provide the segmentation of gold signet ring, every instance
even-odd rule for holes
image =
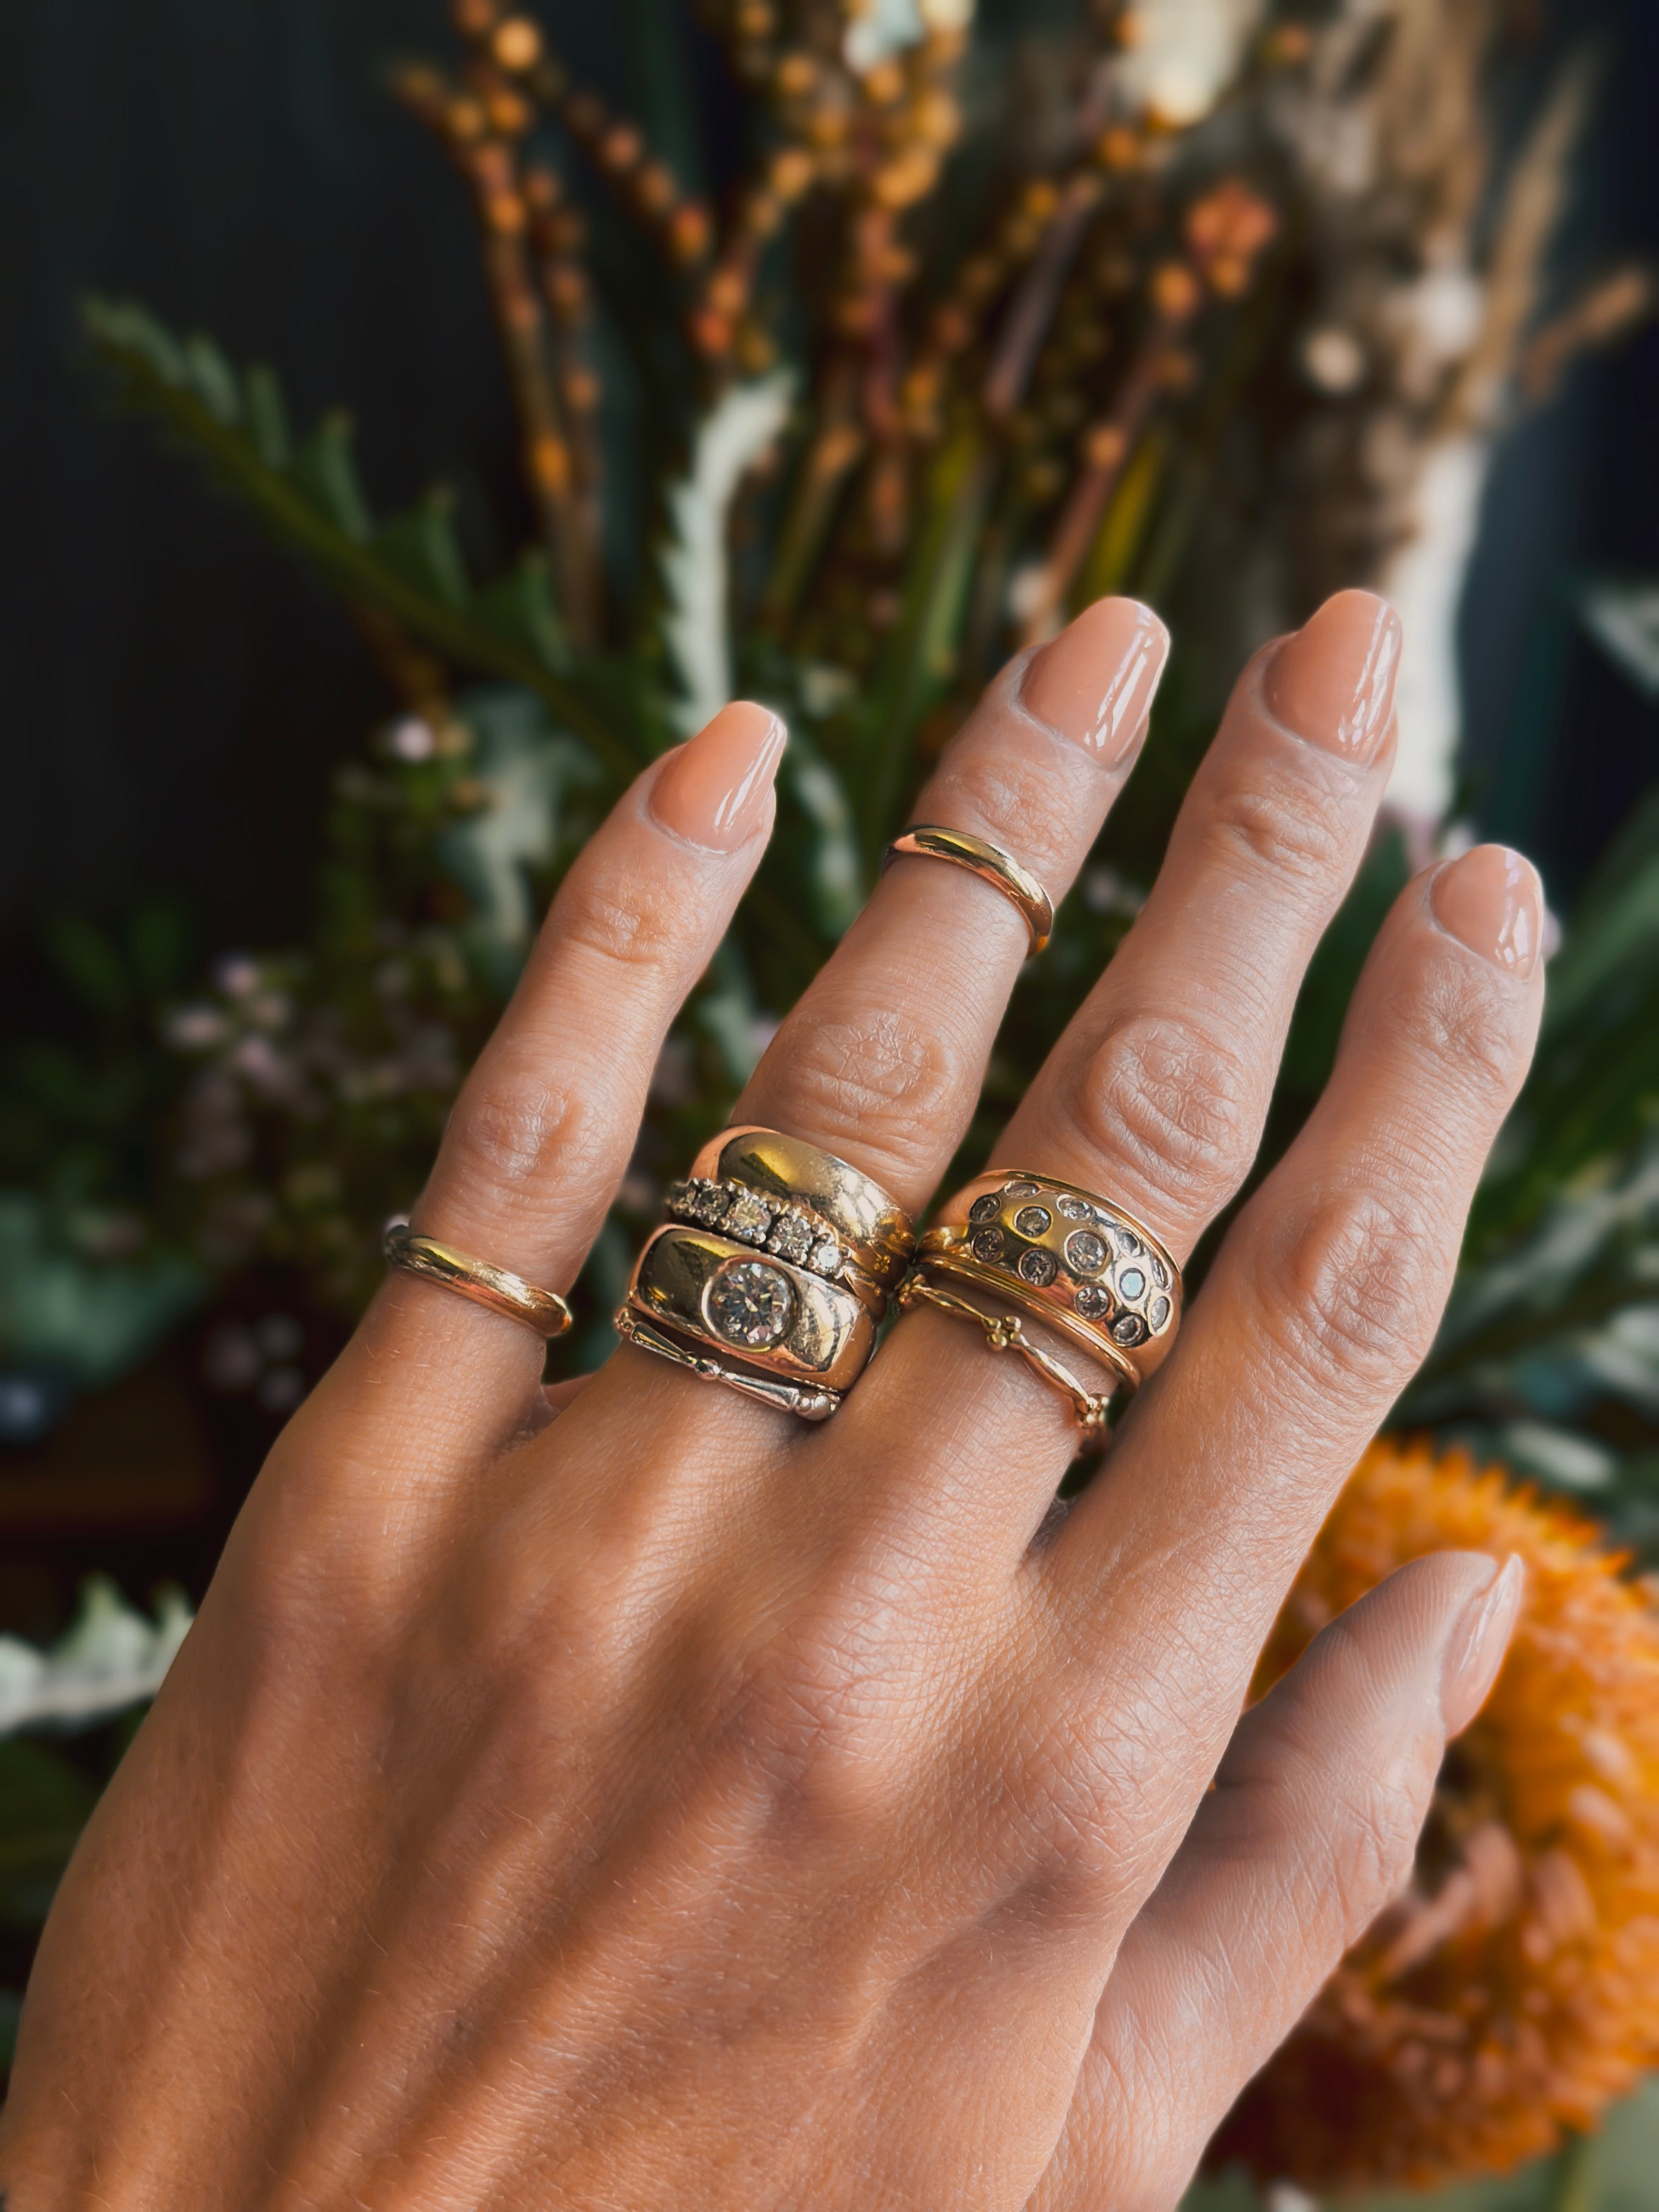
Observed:
[[[1054,904],[1040,882],[999,847],[969,834],[936,825],[920,824],[911,827],[889,846],[884,861],[884,872],[898,858],[914,856],[940,860],[966,869],[1000,891],[1018,909],[1028,927],[1031,956],[1045,950],[1054,927]]]

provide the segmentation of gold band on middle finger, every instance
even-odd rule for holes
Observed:
[[[745,1388],[733,1357],[768,1376],[805,1386],[815,1408],[827,1392],[832,1407],[867,1364],[889,1298],[915,1254],[915,1224],[880,1186],[844,1161],[785,1133],[747,1126],[723,1132],[697,1155],[691,1177],[670,1188],[668,1217],[641,1252],[629,1287],[628,1308],[653,1328],[712,1348],[720,1358],[699,1364],[697,1372]],[[811,1419],[812,1413],[774,1392],[774,1400]],[[660,1342],[636,1334],[643,1348],[660,1351]]]

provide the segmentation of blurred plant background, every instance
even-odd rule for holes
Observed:
[[[1514,1716],[1444,1777],[1404,1940],[1360,1967],[1236,2115],[1198,2202],[1290,2211],[1326,2186],[1446,2183],[1449,2208],[1646,2205],[1659,2119],[1650,2093],[1602,2112],[1659,2053],[1659,1640],[1640,1573],[1659,1564],[1659,556],[1655,525],[1653,155],[1637,124],[1659,56],[1644,9],[1445,0],[633,0],[613,12],[479,0],[374,0],[345,32],[311,0],[37,4],[3,27],[14,184],[54,180],[30,296],[50,330],[9,363],[7,477],[37,532],[6,611],[15,711],[0,1153],[0,2027],[14,2020],[33,1936],[69,1847],[179,1640],[246,1481],[374,1286],[382,1225],[416,1194],[454,1089],[501,1005],[558,873],[626,778],[738,690],[776,703],[791,726],[773,853],[661,1060],[639,1154],[580,1286],[573,1365],[602,1358],[625,1265],[661,1197],[855,909],[927,768],[997,665],[1103,591],[1133,590],[1167,615],[1176,647],[1147,751],[1043,958],[1023,977],[962,1165],[974,1168],[1045,1048],[1131,922],[1238,662],[1345,583],[1388,590],[1407,617],[1400,759],[1384,824],[1299,1005],[1261,1164],[1271,1165],[1319,1091],[1364,947],[1410,867],[1488,834],[1536,852],[1561,926],[1538,1066],[1481,1189],[1447,1325],[1389,1426],[1451,1453],[1431,1480],[1363,1470],[1344,1510],[1373,1570],[1510,1511],[1538,1518],[1540,1729],[1589,1762],[1540,1827]],[[1336,2053],[1355,2112],[1342,2154],[1294,2114]],[[1340,1538],[1285,1616],[1316,1626]],[[1475,1468],[1498,1464],[1540,1501],[1493,1504]],[[1527,2127],[1481,2125],[1526,2088]],[[1613,1600],[1598,1544],[1627,1555]]]

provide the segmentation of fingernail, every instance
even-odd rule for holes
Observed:
[[[1399,617],[1387,602],[1371,593],[1353,589],[1340,592],[1323,604],[1301,630],[1284,641],[1265,673],[1265,702],[1275,718],[1308,741],[1365,765],[1376,757],[1389,724],[1402,635]]]
[[[1025,672],[1021,696],[1028,713],[1093,754],[1103,767],[1117,766],[1138,745],[1168,655],[1170,641],[1164,624],[1151,610],[1130,599],[1108,597],[1087,608],[1034,657]]]
[[[1518,1555],[1511,1555],[1489,1586],[1469,1601],[1462,1618],[1449,1639],[1441,1685],[1442,1714],[1447,1736],[1455,1735],[1473,1720],[1490,1692],[1507,1651],[1525,1586],[1522,1564]]]
[[[723,708],[702,729],[669,755],[650,792],[649,809],[664,828],[689,842],[716,852],[732,852],[745,842],[768,819],[774,778],[787,734],[780,718],[758,704],[739,701]]]
[[[1441,927],[1471,950],[1524,980],[1536,967],[1541,939],[1542,900],[1540,881],[1532,866],[1520,855],[1500,845],[1477,847],[1440,869],[1431,882],[1431,903]]]

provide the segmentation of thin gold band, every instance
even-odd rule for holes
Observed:
[[[1054,927],[1054,904],[1041,883],[999,847],[971,835],[938,825],[914,825],[890,844],[884,859],[884,872],[897,858],[913,856],[941,860],[967,870],[999,891],[1016,907],[1027,925],[1031,956],[1044,951]]]
[[[1022,1320],[1018,1315],[990,1315],[932,1282],[919,1270],[906,1281],[899,1293],[899,1304],[907,1311],[923,1300],[950,1315],[975,1322],[982,1329],[988,1347],[997,1352],[1011,1350],[1018,1353],[1037,1376],[1069,1398],[1085,1447],[1105,1440],[1111,1394],[1092,1394],[1060,1363],[1024,1335]]]
[[[573,1326],[573,1315],[566,1301],[556,1293],[533,1285],[514,1273],[414,1231],[401,1222],[386,1230],[383,1245],[384,1255],[392,1267],[416,1274],[489,1310],[520,1322],[549,1340],[562,1334]]]

